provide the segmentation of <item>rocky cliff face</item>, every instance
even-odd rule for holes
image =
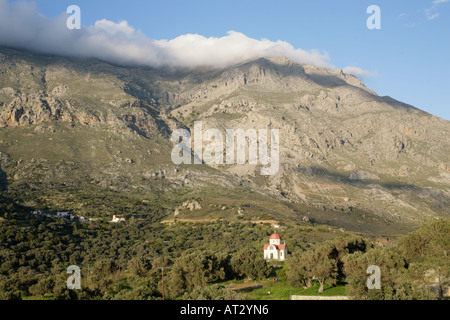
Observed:
[[[381,97],[366,87],[356,78],[343,72],[296,64],[284,58],[254,60],[222,70],[174,70],[129,68],[114,66],[102,62],[44,56],[2,48],[0,55],[0,164],[10,188],[38,183],[48,185],[56,182],[79,187],[85,183],[122,190],[159,188],[167,191],[187,187],[200,190],[211,186],[232,189],[239,186],[270,197],[271,201],[290,208],[291,215],[310,216],[321,221],[338,224],[345,220],[366,223],[414,225],[421,220],[438,216],[449,216],[450,184],[450,123],[388,97]],[[251,129],[276,128],[280,130],[280,169],[275,176],[261,177],[257,165],[175,166],[170,159],[171,148],[170,135],[175,128],[192,128],[193,121],[203,121],[203,129]]]

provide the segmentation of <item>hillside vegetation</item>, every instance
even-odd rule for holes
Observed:
[[[310,294],[340,295],[344,292],[355,299],[433,299],[446,296],[450,277],[448,252],[450,227],[448,219],[433,221],[384,248],[375,246],[370,239],[343,232],[339,229],[308,224],[288,224],[279,231],[288,245],[290,252],[286,263],[267,263],[262,256],[262,247],[274,229],[271,225],[237,221],[161,224],[155,218],[131,219],[124,223],[116,224],[100,220],[85,223],[69,222],[64,219],[30,216],[26,209],[2,198],[0,228],[0,299],[163,299],[162,269],[165,274],[164,291],[165,299],[288,299],[290,294]],[[382,277],[381,290],[368,290],[366,268],[374,264],[380,266]],[[81,267],[81,290],[68,290],[66,284],[69,276],[66,271],[70,264]],[[272,290],[272,296],[265,295]]]

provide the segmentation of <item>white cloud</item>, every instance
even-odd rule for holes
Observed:
[[[398,19],[402,22],[404,26],[411,28],[416,26],[416,23],[412,21],[410,14],[406,13],[402,13],[398,15]]]
[[[284,56],[296,62],[324,67],[332,67],[329,61],[330,59],[326,53],[322,54],[317,51],[306,51],[301,49],[297,49],[287,42],[281,41],[271,41],[266,39],[258,40],[250,38],[241,33],[233,31],[229,31],[226,36],[220,37],[213,37],[207,38],[203,36],[195,34],[191,34],[183,35],[171,40],[163,40],[157,41],[157,46],[165,51],[172,64],[183,66],[200,66],[206,63],[210,65],[221,67],[232,65],[246,60],[261,57],[273,57]]]
[[[450,1],[450,0],[435,0],[432,2],[432,6],[429,8],[424,10],[425,15],[427,20],[433,20],[439,17],[439,12],[437,12],[439,6]]]
[[[414,14],[402,13],[398,15],[398,19],[402,22],[404,26],[409,27],[414,27],[421,24],[425,22],[434,20],[441,16],[439,10],[442,5],[450,2],[450,0],[433,0],[429,8],[421,9],[417,11],[420,15],[419,17]],[[423,22],[423,16],[426,19]]]
[[[369,77],[371,77],[375,75],[374,73],[360,68],[355,66],[348,66],[343,69],[343,71],[344,73],[351,74],[360,78]]]
[[[252,39],[241,33],[232,31],[221,37],[206,37],[196,34],[186,34],[170,40],[158,40],[150,39],[140,31],[136,30],[125,21],[117,23],[105,19],[97,21],[93,26],[84,27],[80,30],[67,30],[66,22],[69,15],[64,13],[52,19],[46,17],[39,13],[36,5],[32,2],[16,2],[10,3],[6,0],[0,0],[0,45],[29,49],[47,53],[97,58],[111,62],[123,64],[137,64],[151,66],[157,66],[168,65],[182,67],[192,67],[203,66],[226,67],[252,58],[284,56],[298,63],[315,65],[321,67],[333,68],[328,54],[313,50],[308,51],[293,47],[289,42]]]
[[[135,30],[133,27],[129,26],[127,21],[122,21],[118,23],[115,23],[111,21],[104,19],[95,22],[94,28],[90,29],[94,32],[100,30],[101,30],[113,35],[118,33],[122,33],[128,36],[131,36],[134,32],[135,34]]]
[[[434,0],[433,3],[433,4],[437,4],[446,3],[450,1],[450,0]]]
[[[432,20],[438,17],[439,15],[439,13],[437,12],[435,12],[435,8],[433,7],[429,9],[426,9],[424,10],[427,20]]]

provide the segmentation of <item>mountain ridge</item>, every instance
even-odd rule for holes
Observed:
[[[450,122],[388,97],[380,97],[354,76],[345,74],[340,69],[332,70],[297,64],[285,58],[261,58],[219,70],[174,70],[118,66],[91,59],[76,59],[38,54],[0,47],[0,156],[4,188],[26,190],[30,184],[45,189],[58,184],[81,188],[86,185],[123,190],[162,190],[166,192],[189,189],[192,197],[201,197],[204,216],[215,216],[224,214],[214,206],[224,200],[217,194],[209,194],[208,188],[218,188],[230,196],[225,200],[232,204],[237,188],[266,197],[269,201],[245,213],[251,215],[266,214],[273,218],[301,220],[305,217],[351,229],[410,228],[425,219],[449,215],[450,190],[449,186]],[[205,129],[212,128],[224,129],[276,128],[280,130],[280,170],[276,175],[262,178],[256,165],[210,166],[174,166],[170,159],[170,133],[177,128],[192,129],[193,122],[201,120]],[[235,200],[237,207],[250,199]]]

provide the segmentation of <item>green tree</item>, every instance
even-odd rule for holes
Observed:
[[[260,253],[253,249],[246,248],[237,253],[238,254],[233,255],[230,262],[233,272],[240,277],[245,275],[248,279],[257,278],[264,278],[269,276],[272,270],[272,268],[264,259]]]
[[[369,241],[359,236],[353,235],[345,235],[330,241],[330,243],[333,247],[329,255],[330,258],[335,260],[337,268],[337,280],[343,282],[345,281],[344,264],[344,259],[347,255],[356,253],[357,252],[365,252],[373,246]]]
[[[439,298],[443,298],[445,290],[449,287],[450,281],[450,220],[441,218],[423,224],[419,230],[410,233],[404,237],[400,238],[396,246],[398,247],[399,253],[407,259],[410,266],[409,270],[410,278],[417,279],[421,279],[426,283],[437,282],[437,294]]]
[[[161,296],[158,286],[159,280],[159,275],[156,271],[144,277],[142,277],[135,275],[128,276],[126,280],[126,285],[121,288],[118,293],[113,296],[113,300],[150,300],[159,299]]]
[[[183,300],[240,300],[243,298],[239,294],[234,291],[225,288],[218,285],[212,285],[210,286],[193,288],[195,289],[192,292],[183,294]]]
[[[313,264],[305,263],[309,258],[311,256],[310,252],[296,250],[290,254],[289,259],[287,259],[286,264],[288,269],[286,273],[288,282],[291,286],[295,287],[299,287],[308,288],[312,286],[311,282],[313,275],[310,268]]]
[[[330,243],[322,243],[317,246],[312,253],[311,258],[308,262],[312,264],[309,268],[316,279],[319,281],[320,285],[318,292],[323,292],[325,282],[332,285],[336,284],[336,280],[338,275],[338,268],[335,259],[331,258],[330,256],[334,248]]]
[[[386,300],[427,299],[431,297],[429,290],[420,283],[419,279],[412,279],[411,276],[408,263],[403,256],[401,256],[396,247],[388,248],[379,247],[364,253],[358,252],[352,255],[346,256],[345,267],[345,271],[347,275],[347,292],[353,299]],[[381,280],[380,278],[381,289],[369,289],[367,286],[367,280],[369,276],[366,272],[367,268],[372,265],[379,266],[381,273]]]
[[[39,280],[36,284],[31,286],[29,289],[29,291],[32,295],[43,296],[47,293],[49,293],[53,292],[54,285],[55,285],[54,281],[52,277],[44,277]]]
[[[338,268],[336,261],[333,257],[337,254],[335,248],[331,240],[323,243],[318,244],[313,248],[300,253],[296,253],[290,257],[291,262],[288,260],[289,271],[288,272],[288,279],[292,285],[300,284],[307,288],[311,287],[313,279],[317,279],[320,285],[318,292],[323,292],[324,284],[328,283],[332,285],[337,284]]]
[[[152,268],[152,264],[150,259],[146,257],[135,257],[130,260],[129,261],[127,265],[128,270],[131,274],[139,276],[144,276],[148,274]]]
[[[169,275],[168,290],[172,297],[178,296],[178,295],[187,291],[190,292],[193,288],[205,286],[208,283],[216,281],[221,279],[225,279],[225,271],[221,263],[221,261],[214,253],[202,251],[196,251],[188,253],[175,260]]]
[[[113,289],[113,285],[117,283],[119,279],[118,274],[119,269],[114,261],[110,259],[101,259],[96,261],[93,267],[89,271],[87,275],[87,286],[92,290],[99,290],[102,292]]]

